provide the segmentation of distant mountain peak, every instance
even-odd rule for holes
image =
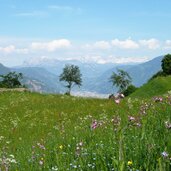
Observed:
[[[87,92],[91,92],[101,94],[108,94],[113,93],[117,90],[116,87],[112,87],[112,85],[109,81],[109,77],[111,76],[112,72],[115,72],[117,68],[125,70],[129,73],[133,80],[133,84],[137,86],[141,86],[143,84],[153,75],[161,69],[161,61],[164,56],[159,56],[148,61],[143,63],[134,64],[118,64],[110,63],[100,64],[93,62],[81,61],[69,59],[68,60],[50,59],[44,56],[40,57],[42,58],[37,59],[33,59],[25,62],[22,66],[16,67],[14,69],[10,69],[0,64],[0,74],[7,73],[12,70],[13,71],[22,72],[25,77],[25,81],[34,89],[44,92],[49,92],[53,93],[60,92],[64,92],[66,91],[65,87],[65,83],[59,82],[59,76],[62,72],[63,67],[67,64],[73,64],[79,66],[82,74],[83,82],[83,86],[79,89],[74,89],[74,92]]]
[[[0,75],[6,74],[11,71],[10,70],[10,69],[4,66],[4,65],[0,63]]]

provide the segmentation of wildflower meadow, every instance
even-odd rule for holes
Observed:
[[[167,171],[171,170],[171,95],[168,94],[151,98],[145,98],[141,99],[135,98],[123,98],[118,104],[114,100],[104,99],[83,98],[58,95],[44,95],[36,93],[24,92],[2,92],[0,95],[0,123],[1,127],[0,132],[0,170],[5,171],[11,170],[14,171],[36,171],[40,170],[49,171],[65,171],[70,170],[87,171],[91,170],[102,171],[152,171],[154,170]]]

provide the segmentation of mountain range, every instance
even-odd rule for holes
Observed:
[[[90,94],[88,95],[95,94],[108,94],[116,92],[118,88],[112,87],[112,82],[109,82],[109,79],[112,73],[112,72],[116,72],[117,68],[122,69],[128,72],[132,78],[133,84],[138,87],[142,85],[147,82],[150,77],[161,69],[161,61],[164,56],[159,56],[149,61],[144,63],[131,65],[131,64],[127,65],[121,64],[120,65],[111,63],[104,64],[92,63],[83,62],[75,60],[61,61],[63,60],[48,60],[42,61],[35,63],[25,63],[20,66],[12,68],[8,68],[0,64],[0,74],[5,74],[10,71],[14,71],[23,73],[24,77],[23,82],[27,86],[33,91],[49,93],[63,93],[66,91],[65,87],[65,83],[59,81],[59,76],[62,72],[63,67],[67,64],[73,64],[79,66],[82,74],[83,84],[81,88],[75,87],[72,92],[78,94]]]

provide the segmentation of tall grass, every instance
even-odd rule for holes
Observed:
[[[124,170],[165,170],[171,170],[171,129],[168,128],[171,121],[171,97],[162,97],[162,100],[151,99],[147,100],[130,99],[126,99],[117,105],[111,100],[89,99],[55,95],[44,95],[26,92],[5,92],[0,94],[0,123],[1,127],[0,132],[0,166],[1,170],[37,171],[38,170],[59,170],[63,171],[70,170],[82,170],[86,171],[91,170],[103,171],[112,170],[117,171]]]

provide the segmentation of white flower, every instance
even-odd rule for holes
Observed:
[[[163,157],[168,157],[170,155],[165,151],[161,153]]]
[[[12,154],[8,155],[12,158],[14,158],[14,155]]]
[[[4,136],[0,136],[0,142],[3,138],[4,140]]]
[[[56,167],[55,165],[53,168],[52,166],[52,171],[57,171],[58,169],[57,165]]]
[[[11,159],[10,162],[13,163],[17,163],[15,159]]]

